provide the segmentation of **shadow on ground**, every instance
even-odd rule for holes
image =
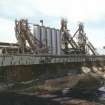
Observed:
[[[33,95],[27,95],[12,93],[8,93],[4,92],[6,93],[3,92],[1,93],[0,94],[0,105],[61,105],[57,102],[51,101],[52,100],[37,97]]]

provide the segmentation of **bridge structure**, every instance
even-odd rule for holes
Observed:
[[[11,54],[13,55],[9,54],[3,54],[5,55],[0,55],[0,67],[10,66],[25,65],[23,66],[28,65],[33,65],[48,64],[58,64],[56,63],[60,64],[59,63],[61,64],[66,63],[64,64],[69,63],[83,63],[81,64],[85,63],[85,64],[89,62],[92,63],[101,62],[105,62],[105,56],[103,55],[96,55],[98,56],[94,55],[78,55],[80,54],[76,55],[78,54],[64,55],[60,56],[62,55],[57,56],[59,55],[40,55],[24,54]]]
[[[46,78],[48,79],[51,75],[52,78],[59,77],[69,74],[73,74],[82,72],[82,67],[85,67],[86,71],[88,67],[90,69],[91,69],[95,67],[97,70],[101,68],[101,70],[105,70],[105,56],[99,55],[78,55],[80,54],[62,55],[63,56],[59,55],[41,55],[23,54],[2,54],[4,55],[0,55],[0,82],[13,82],[28,81],[34,79],[42,81],[43,80]]]
[[[73,36],[72,36],[68,30],[67,25],[67,21],[64,19],[61,20],[61,28],[60,30],[43,26],[44,25],[41,26],[33,24],[33,34],[32,31],[29,25],[28,20],[22,19],[20,20],[16,20],[15,23],[15,34],[17,39],[17,43],[13,44],[15,43],[10,44],[8,43],[0,43],[0,53],[1,51],[0,58],[0,67],[8,66],[21,65],[33,65],[47,63],[45,64],[69,63],[80,63],[95,62],[99,61],[100,62],[104,62],[105,58],[105,56],[103,55],[99,55],[96,51],[96,50],[92,44],[88,39],[84,30],[84,25],[81,23],[80,22],[78,28],[76,31]],[[77,37],[77,40],[74,40],[74,37]],[[28,47],[27,45],[28,43]],[[90,53],[91,51],[91,55]]]
[[[78,28],[72,37],[67,27],[67,22],[63,19],[61,22],[61,29],[59,30],[54,28],[46,27],[42,25],[42,26],[34,24],[32,24],[33,26],[33,30],[31,30],[28,20],[20,19],[22,20],[16,20],[15,23],[15,34],[17,39],[17,43],[4,43],[0,42],[0,78],[4,76],[5,74],[6,80],[16,80],[18,77],[20,81],[22,77],[27,78],[25,79],[26,81],[29,77],[31,78],[34,73],[32,73],[37,71],[38,76],[40,74],[45,76],[45,74],[43,73],[49,74],[50,71],[54,71],[54,76],[58,71],[58,75],[60,74],[60,75],[64,74],[65,68],[66,69],[75,68],[79,68],[80,71],[81,66],[85,65],[94,65],[103,66],[104,68],[105,59],[105,55],[99,55],[96,51],[95,47],[92,44],[88,39],[85,32],[84,31],[84,27],[82,23],[80,23]],[[73,39],[77,36],[77,40]],[[59,69],[64,69],[64,70],[60,70],[59,74]],[[53,70],[57,69],[56,70],[56,71]]]

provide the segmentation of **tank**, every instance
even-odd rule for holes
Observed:
[[[53,55],[57,54],[57,33],[56,29],[53,28],[52,31],[52,53]]]
[[[38,25],[34,25],[33,31],[33,35],[40,41],[41,41],[41,37],[40,26]]]
[[[61,34],[60,30],[56,30],[57,32],[57,55],[60,55],[61,53]]]
[[[51,28],[47,27],[46,29],[47,33],[47,43],[48,53],[51,54],[52,54],[52,35]]]
[[[42,26],[41,27],[41,43],[45,46],[43,47],[47,47],[47,34],[46,27]]]

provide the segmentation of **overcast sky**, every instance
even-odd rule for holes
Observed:
[[[42,19],[44,20],[44,24],[47,26],[53,26],[51,27],[61,28],[59,27],[60,19],[63,17],[65,17],[68,21],[69,28],[72,34],[73,33],[76,31],[78,22],[80,21],[84,23],[86,32],[88,37],[95,47],[103,47],[105,44],[105,0],[0,0],[0,41],[11,42],[16,42],[14,30],[14,21],[15,19],[26,18],[30,21],[29,22],[39,23],[39,20]]]

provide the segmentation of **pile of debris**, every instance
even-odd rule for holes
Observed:
[[[87,74],[83,76],[82,76],[80,80],[78,82],[72,89],[72,97],[75,97],[84,99],[93,100],[97,100],[97,92],[98,88],[102,86],[103,84],[102,80],[103,82],[102,78],[96,76],[91,74]]]

